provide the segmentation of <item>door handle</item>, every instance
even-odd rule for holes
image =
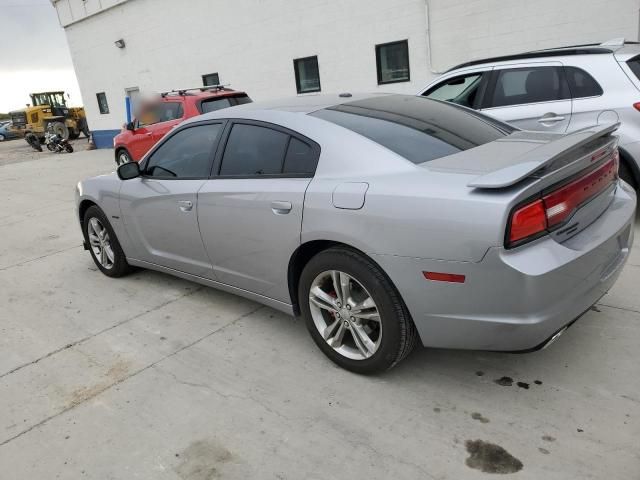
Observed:
[[[565,116],[556,116],[558,115],[552,116],[551,115],[547,117],[544,116],[538,119],[538,123],[554,123],[559,122],[565,120]]]
[[[193,207],[193,203],[190,201],[178,201],[179,208],[182,212],[186,212],[191,211]]]
[[[271,208],[273,213],[277,215],[282,215],[287,214],[292,210],[292,206],[291,202],[285,201],[273,201],[271,204]]]
[[[148,132],[147,134],[146,132],[146,136],[152,136],[152,132]]]

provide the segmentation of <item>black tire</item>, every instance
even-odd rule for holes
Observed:
[[[66,152],[69,153],[73,153],[74,150],[72,145],[70,144],[66,144],[65,147]]]
[[[6,139],[6,137],[2,134],[0,134],[0,142],[4,142]]]
[[[118,166],[122,165],[122,164],[131,162],[132,160],[131,156],[130,155],[126,149],[118,149],[116,152],[115,157],[115,161]]]
[[[394,286],[379,266],[363,255],[353,250],[342,247],[334,247],[319,253],[308,262],[301,275],[298,292],[298,297],[302,316],[313,339],[326,356],[339,366],[358,374],[370,374],[387,370],[395,366],[411,352],[417,343],[418,336],[416,328],[404,303]],[[379,310],[382,334],[379,347],[373,355],[368,358],[357,360],[346,357],[332,348],[325,340],[314,323],[309,302],[309,291],[314,280],[318,275],[330,270],[338,270],[347,274],[361,284],[372,297]]]
[[[55,152],[55,145],[54,147],[53,143],[46,143],[46,146],[49,151],[54,152]]]
[[[627,163],[627,160],[621,157],[619,167],[619,177],[630,185],[636,190],[638,189],[638,184],[637,186],[636,180],[631,169]]]
[[[132,267],[128,264],[124,253],[112,227],[103,211],[98,207],[94,205],[87,209],[85,213],[82,225],[85,242],[89,245],[88,224],[94,216],[106,230],[109,236],[110,244],[114,254],[114,261],[111,268],[104,268],[96,256],[92,248],[88,249],[94,262],[102,273],[110,277],[117,278],[126,275],[132,271]]]

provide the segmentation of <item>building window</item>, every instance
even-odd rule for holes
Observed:
[[[219,75],[216,71],[216,73],[207,74],[203,75],[202,76],[203,85],[206,86],[211,86],[220,85]]]
[[[319,73],[318,60],[317,56],[313,56],[294,60],[294,67],[297,93],[300,94],[305,93],[318,92],[321,90]]]
[[[109,114],[109,109],[106,94],[103,92],[101,92],[96,94],[99,110],[101,114]]]
[[[376,45],[376,60],[378,84],[384,84],[409,81],[410,77],[408,43],[407,39],[402,41],[394,42],[384,44]]]

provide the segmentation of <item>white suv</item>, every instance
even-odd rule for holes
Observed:
[[[621,122],[619,130],[621,162],[620,176],[637,189],[640,183],[640,44],[619,39],[596,45],[585,45],[537,51],[469,62],[455,67],[425,87],[419,94],[431,98],[449,101],[475,109],[523,129],[563,133],[598,124]]]

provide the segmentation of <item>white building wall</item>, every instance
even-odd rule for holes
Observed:
[[[54,0],[61,23],[65,28],[90,125],[94,130],[119,128],[124,120],[125,88],[138,87],[145,93],[202,85],[202,74],[219,72],[221,82],[246,91],[256,100],[296,94],[293,59],[318,55],[322,93],[350,91],[385,91],[415,93],[438,73],[456,64],[473,59],[563,45],[598,42],[617,37],[637,40],[640,0],[347,0],[341,2],[326,0],[124,0]],[[375,45],[405,39],[409,41],[411,82],[377,86]],[[99,114],[96,98],[98,92],[106,92],[110,114]],[[113,43],[121,37],[126,43],[126,49],[117,49]]]
[[[428,0],[430,32],[432,71],[441,72],[458,64],[475,59],[561,46],[597,43],[615,38],[624,37],[628,40],[638,40],[640,0]]]
[[[323,0],[237,0],[230,2],[219,0],[131,0],[119,5],[66,27],[67,37],[91,128],[95,130],[119,128],[125,118],[124,105],[125,88],[136,87],[147,93],[202,85],[202,74],[218,72],[222,83],[247,92],[256,100],[296,94],[293,59],[317,54],[322,92],[365,91],[378,90],[413,93],[428,79],[424,0],[351,0],[343,2]],[[411,82],[391,84],[378,87],[374,45],[408,38]],[[98,91],[107,93],[110,110],[109,115],[99,114],[96,98]],[[117,49],[113,43],[122,37],[126,43],[126,49]],[[62,0],[57,3],[59,11],[66,2],[75,0]]]

